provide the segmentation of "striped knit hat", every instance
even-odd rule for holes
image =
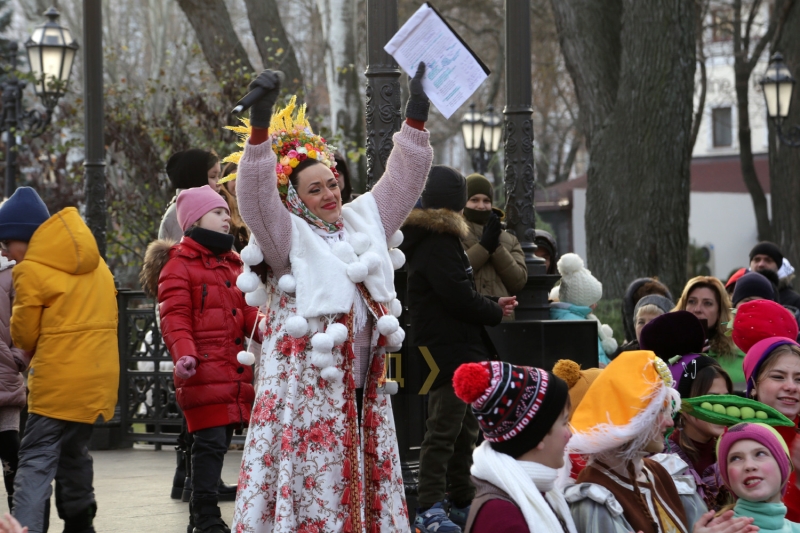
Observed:
[[[462,364],[456,371],[453,378],[454,389],[458,397],[471,405],[486,440],[490,442],[493,449],[516,458],[536,447],[547,434],[565,407],[568,397],[568,386],[564,381],[551,373],[535,367],[517,366],[498,361]]]

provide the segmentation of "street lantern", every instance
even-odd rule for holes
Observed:
[[[41,99],[45,107],[49,110],[53,109],[66,90],[74,59],[78,46],[69,29],[63,27],[58,23],[59,13],[55,8],[51,7],[44,15],[48,17],[48,21],[36,28],[29,40],[25,43],[31,71],[36,81],[34,87],[36,93]]]
[[[775,53],[771,58],[765,75],[760,82],[766,103],[768,118],[774,122],[777,136],[783,144],[794,147],[800,147],[800,126],[796,125],[790,128],[786,134],[782,129],[783,122],[788,115],[792,100],[794,86],[796,82],[783,60],[782,53]]]
[[[494,107],[490,105],[483,117],[483,133],[482,137],[484,146],[487,151],[493,154],[499,149],[499,145],[502,137],[502,120],[499,114],[494,111]]]
[[[481,174],[485,174],[492,156],[498,150],[502,134],[502,121],[499,115],[494,112],[493,106],[489,106],[484,114],[477,112],[474,103],[469,106],[470,110],[465,113],[461,121],[462,134],[465,148],[470,154],[474,171]]]
[[[478,150],[482,141],[483,123],[482,119],[479,113],[475,111],[475,103],[469,105],[470,109],[464,116],[461,121],[462,133],[464,141],[465,147],[468,151]]]

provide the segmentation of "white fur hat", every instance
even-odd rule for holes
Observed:
[[[582,306],[590,306],[598,302],[602,296],[602,283],[592,276],[590,271],[584,268],[584,262],[577,254],[567,253],[560,258],[557,264],[558,270],[562,277],[559,292],[559,298],[561,302]]]

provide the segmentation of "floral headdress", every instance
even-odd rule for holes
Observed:
[[[328,167],[338,179],[338,174],[333,153],[334,148],[329,146],[324,138],[314,133],[306,118],[306,108],[305,104],[297,108],[295,95],[291,99],[287,106],[273,114],[269,128],[269,134],[273,150],[276,154],[278,159],[276,166],[277,184],[281,199],[285,204],[289,189],[289,177],[298,164],[308,158],[317,159]],[[239,134],[240,140],[238,144],[243,149],[250,133],[250,125],[249,120],[242,118],[242,126],[227,126],[226,128]],[[243,150],[231,154],[222,160],[226,163],[230,162],[238,164],[243,154]],[[218,181],[224,183],[236,178],[235,172]]]

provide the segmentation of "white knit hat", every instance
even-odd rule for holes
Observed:
[[[592,276],[590,271],[584,268],[584,262],[577,254],[567,253],[560,258],[557,264],[558,270],[562,277],[559,292],[559,298],[561,302],[582,306],[590,306],[598,302],[602,296],[602,283]]]

